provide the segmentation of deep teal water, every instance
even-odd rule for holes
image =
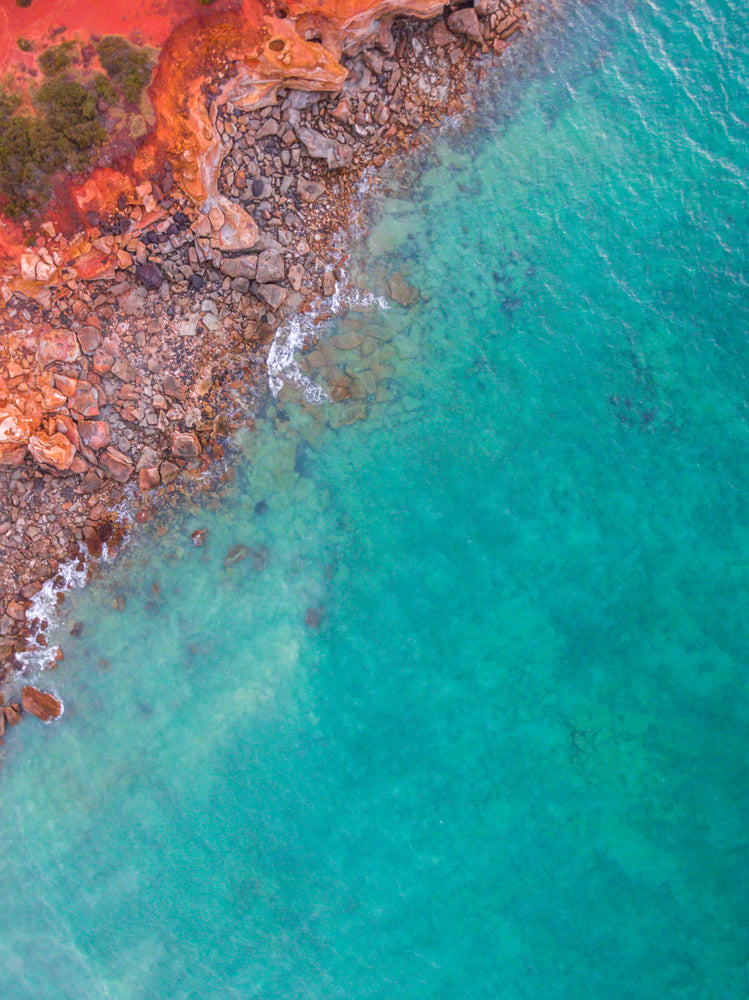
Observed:
[[[747,9],[736,0],[572,4],[516,55],[471,128],[449,131],[423,155],[391,170],[351,269],[358,284],[379,294],[395,269],[422,293],[419,305],[345,313],[322,333],[327,356],[378,381],[366,404],[302,404],[288,386],[240,447],[236,490],[218,510],[189,510],[162,539],[145,533],[98,583],[67,598],[58,635],[67,659],[45,682],[65,698],[61,724],[18,726],[6,742],[0,780],[0,994],[5,1000],[274,998],[745,999],[749,996],[749,684],[747,680],[749,446],[747,300]],[[268,556],[225,568],[224,555],[237,542]],[[189,541],[196,526],[211,531],[204,549]]]

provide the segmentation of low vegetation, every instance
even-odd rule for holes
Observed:
[[[150,80],[152,69],[150,57],[147,51],[132,45],[123,38],[116,36],[106,36],[97,44],[97,51],[101,65],[110,80],[128,103],[135,104],[139,102],[144,89]]]

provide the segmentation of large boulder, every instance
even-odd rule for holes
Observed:
[[[33,429],[33,422],[21,413],[17,407],[11,404],[0,407],[0,466],[13,467],[21,464],[25,456],[29,438]]]
[[[45,722],[58,718],[62,713],[63,707],[61,702],[53,695],[43,692],[32,686],[25,686],[22,691],[22,706],[24,711],[35,716]]]

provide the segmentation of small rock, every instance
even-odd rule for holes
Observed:
[[[273,250],[268,249],[264,251],[258,256],[257,261],[256,280],[261,284],[271,283],[283,280],[285,273],[283,260],[280,254]]]
[[[318,181],[310,181],[300,177],[297,182],[297,190],[301,201],[309,204],[313,203],[321,196],[325,193],[325,185]]]
[[[192,532],[191,537],[193,544],[198,547],[203,546],[208,536],[208,529],[198,529]]]
[[[169,485],[171,483],[178,477],[180,470],[176,464],[168,461],[165,461],[160,464],[159,469],[161,480],[165,485]]]
[[[164,275],[160,268],[151,261],[145,263],[136,265],[135,272],[137,277],[148,290],[155,290],[159,289],[164,280]]]

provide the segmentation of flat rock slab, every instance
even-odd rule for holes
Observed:
[[[23,710],[46,722],[59,717],[62,713],[63,708],[62,704],[55,696],[41,691],[31,686],[25,686],[22,691],[22,704]]]

